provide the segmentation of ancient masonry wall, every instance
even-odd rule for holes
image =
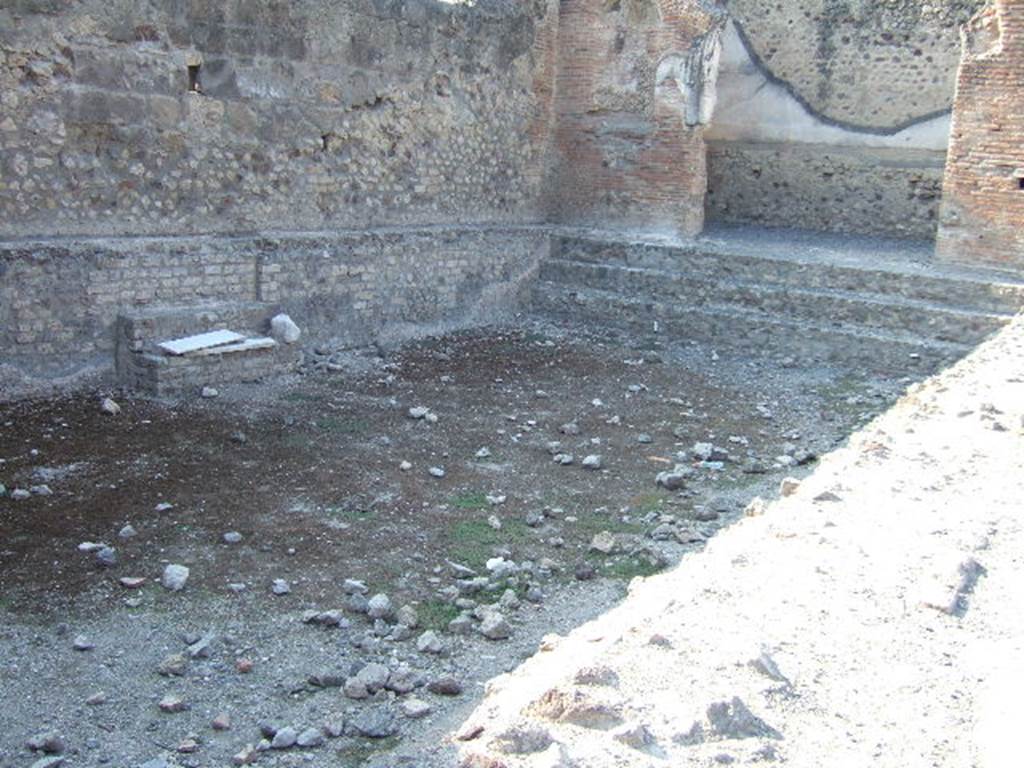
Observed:
[[[965,33],[964,59],[959,73],[950,150],[946,173],[941,220],[936,251],[942,259],[985,263],[1000,267],[1024,268],[1024,91],[1024,0],[996,0],[995,5],[975,18]]]
[[[309,334],[358,342],[440,322],[466,321],[475,311],[508,309],[514,294],[508,286],[541,258],[540,241],[516,227],[543,221],[552,126],[558,24],[557,0],[524,3],[486,0],[470,5],[421,0],[394,3],[375,0],[189,0],[185,2],[85,0],[74,2],[0,3],[0,362],[26,373],[61,372],[94,362],[108,366],[117,312],[149,306],[244,300],[268,301],[291,307]]]
[[[349,345],[404,338],[425,330],[440,330],[464,322],[484,322],[516,307],[520,290],[548,249],[547,236],[523,229],[500,227],[484,230],[468,228],[378,230],[373,232],[326,235],[201,236],[181,238],[132,238],[52,242],[29,241],[0,248],[0,349],[4,350],[2,363],[39,377],[65,376],[87,363],[109,368],[113,363],[115,319],[123,309],[143,307],[201,307],[212,304],[259,302],[294,315],[314,337]]]
[[[560,5],[559,63],[556,85],[555,177],[551,188],[550,207],[555,222],[689,235],[700,231],[703,224],[703,200],[706,183],[703,123],[709,116],[708,94],[712,94],[717,35],[724,17],[709,4],[680,0],[563,0]]]
[[[731,21],[725,32],[716,113],[706,133],[709,148],[707,205],[709,220],[932,239],[936,231],[955,77],[960,55],[958,28],[984,0],[961,0],[941,4],[910,0],[854,4],[812,0],[799,3],[767,4],[753,0],[728,0]]]

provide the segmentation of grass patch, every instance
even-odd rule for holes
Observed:
[[[487,494],[483,492],[466,492],[452,498],[450,503],[457,509],[464,510],[482,510],[488,508]]]
[[[595,552],[587,553],[586,559],[592,564],[599,575],[606,578],[628,581],[636,577],[649,577],[664,570],[664,566],[651,563],[648,559],[636,556],[609,556]]]
[[[515,519],[503,520],[501,530],[496,530],[485,520],[472,519],[455,522],[449,530],[449,540],[451,544],[451,558],[457,562],[474,569],[484,569],[487,560],[493,556],[493,549],[498,546],[504,546],[517,550],[531,541],[531,530],[523,521]]]
[[[630,506],[635,513],[641,515],[662,511],[664,504],[669,494],[652,492],[639,495],[630,500]]]
[[[397,735],[380,739],[366,740],[346,747],[337,751],[338,765],[342,768],[359,768],[376,755],[396,749],[400,743],[400,739]]]
[[[446,630],[450,622],[459,616],[460,610],[453,604],[439,600],[429,600],[417,606],[416,610],[420,625],[423,629]]]
[[[371,509],[367,509],[343,507],[329,507],[324,510],[327,515],[335,519],[350,523],[360,523],[370,521],[375,518],[375,511]]]
[[[608,531],[612,533],[637,533],[641,527],[639,522],[621,520],[617,515],[598,513],[584,513],[576,515],[577,519],[571,530],[582,535],[588,539],[602,531]]]

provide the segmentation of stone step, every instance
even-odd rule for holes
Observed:
[[[722,348],[783,354],[807,361],[816,360],[861,366],[869,370],[893,372],[931,372],[960,358],[970,351],[971,345],[923,339],[913,334],[838,323],[822,324],[741,307],[707,304],[697,307],[672,301],[632,298],[615,292],[589,289],[573,289],[563,284],[540,281],[534,285],[532,297],[534,311],[554,319],[618,328],[646,335],[654,334],[668,341],[681,342],[696,340],[712,343]]]
[[[786,284],[756,283],[740,279],[711,278],[704,275],[694,276],[686,272],[555,259],[542,264],[539,279],[569,287],[608,291],[628,296],[645,296],[657,301],[672,302],[692,308],[707,306],[756,310],[769,315],[827,325],[840,324],[912,334],[930,340],[970,344],[977,343],[1007,323],[1012,314],[971,310],[893,294],[861,293],[825,288],[804,288]]]
[[[987,312],[1017,312],[1024,307],[1024,279],[1004,273],[936,263],[909,245],[913,258],[903,258],[891,250],[878,254],[843,246],[841,242],[824,246],[792,245],[784,240],[762,244],[757,239],[746,242],[731,234],[728,239],[698,241],[694,243],[670,245],[602,239],[582,236],[559,236],[553,243],[552,258],[575,261],[677,272],[704,281],[736,280],[761,285],[782,285],[805,289],[823,289],[860,294],[894,296]]]

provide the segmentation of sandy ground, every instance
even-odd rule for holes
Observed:
[[[634,581],[625,603],[562,638],[551,638],[514,673],[491,681],[484,703],[455,731],[465,766],[673,766],[772,763],[812,767],[831,766],[1007,768],[1022,765],[1016,736],[1024,658],[1024,318],[954,367],[910,390],[897,404],[826,457],[794,492],[720,534],[703,553],[688,556],[672,572]]]

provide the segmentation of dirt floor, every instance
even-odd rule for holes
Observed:
[[[799,358],[735,357],[709,349],[540,325],[472,331],[412,344],[385,355],[310,350],[302,372],[271,383],[223,387],[218,397],[162,401],[96,392],[0,406],[0,657],[0,766],[14,768],[50,759],[44,740],[25,746],[36,735],[60,737],[49,751],[70,766],[220,766],[245,756],[267,765],[446,765],[451,755],[440,736],[479,701],[485,681],[532,654],[544,633],[567,631],[615,603],[632,577],[649,575],[675,563],[736,520],[754,494],[775,495],[781,477],[804,474],[857,427],[888,406],[913,379],[893,374],[804,365]],[[347,578],[366,582],[366,598],[386,593],[393,608],[375,623]],[[169,563],[189,567],[189,580],[180,593],[163,588],[160,575]],[[311,746],[267,749],[275,731],[306,732]],[[660,488],[655,476],[682,464],[683,488]],[[362,692],[352,679],[380,669],[391,679]],[[509,625],[509,639],[484,638],[487,622]],[[110,394],[122,410],[115,416],[100,411],[100,400]],[[440,695],[442,678],[455,678],[462,694]],[[229,715],[230,728],[212,728],[216,716]],[[275,579],[287,582],[286,594],[273,594]],[[599,468],[584,467],[587,456],[600,456]],[[335,613],[308,623],[314,611]]]
[[[786,482],[784,496],[758,507],[672,571],[634,582],[624,603],[565,637],[553,638],[512,674],[493,681],[483,705],[459,727],[465,768],[613,767],[763,765],[899,768],[1013,768],[1022,764],[1017,728],[1024,675],[1024,508],[1024,316],[961,362],[918,386],[820,462],[801,482]]]

